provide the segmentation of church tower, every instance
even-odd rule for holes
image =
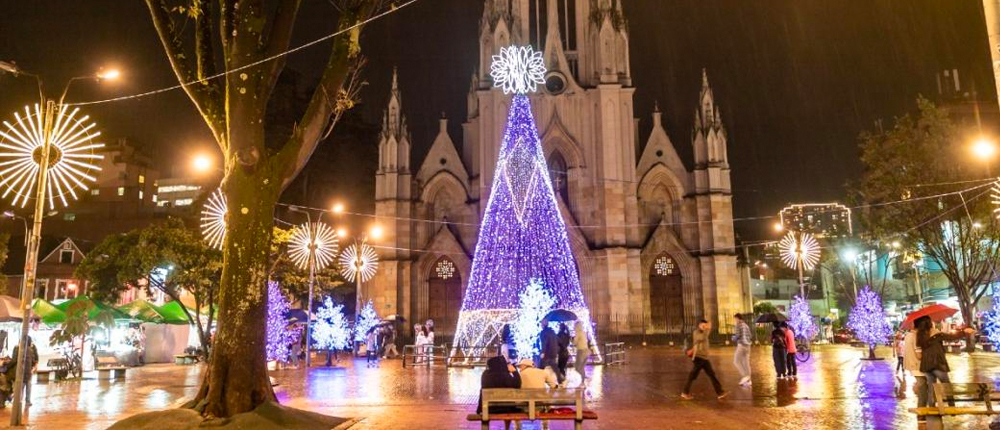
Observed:
[[[694,159],[695,200],[697,208],[699,242],[696,254],[700,262],[703,293],[704,309],[710,321],[714,315],[720,325],[736,312],[742,309],[743,301],[736,263],[730,171],[727,153],[727,135],[723,125],[719,108],[715,105],[714,95],[708,80],[707,72],[703,70],[702,83],[692,136]]]
[[[399,287],[406,284],[404,280],[410,275],[409,249],[413,249],[410,219],[413,214],[412,190],[413,180],[410,165],[411,138],[402,109],[402,98],[399,90],[397,73],[394,68],[389,100],[385,110],[379,144],[379,163],[376,175],[376,218],[383,229],[383,235],[376,244],[385,243],[392,245],[378,249],[380,264],[374,280],[366,284],[366,291],[362,291],[362,298],[372,299],[376,310],[381,315],[388,315],[402,312],[406,301]]]

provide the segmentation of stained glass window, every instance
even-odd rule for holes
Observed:
[[[456,269],[454,264],[451,260],[443,259],[436,264],[435,273],[439,279],[447,280],[453,277],[455,273]]]
[[[654,268],[656,275],[661,276],[667,276],[676,274],[676,265],[674,261],[671,257],[667,256],[660,256],[655,260],[654,264]]]

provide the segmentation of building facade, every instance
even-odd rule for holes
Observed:
[[[844,205],[837,203],[812,203],[808,204],[793,204],[781,210],[779,214],[782,229],[805,232],[809,233],[820,239],[829,238],[845,238],[853,235],[853,229],[851,215],[851,209]]]
[[[373,300],[380,315],[401,314],[414,321],[434,319],[437,334],[447,337],[454,332],[482,217],[487,205],[511,97],[493,87],[489,73],[492,56],[510,44],[530,44],[543,51],[548,71],[545,84],[531,101],[554,187],[569,233],[586,300],[598,325],[615,324],[619,332],[677,334],[688,331],[703,316],[725,330],[733,313],[743,310],[744,296],[736,264],[726,132],[706,73],[703,77],[699,100],[692,100],[695,116],[690,136],[695,156],[690,170],[680,158],[663,125],[659,110],[652,112],[653,126],[641,154],[629,57],[629,33],[619,0],[487,0],[481,21],[478,71],[472,77],[462,138],[457,145],[447,131],[447,119],[441,119],[440,130],[424,160],[411,165],[412,140],[407,129],[402,93],[395,76],[382,127],[376,183],[376,215],[385,232],[379,248],[381,260],[376,278],[363,286],[362,297]]]

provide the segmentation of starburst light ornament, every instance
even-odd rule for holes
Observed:
[[[203,237],[211,247],[221,250],[223,245],[226,232],[226,218],[228,210],[226,199],[222,192],[221,188],[214,191],[206,201],[202,211],[200,220]]]
[[[814,237],[808,233],[801,233],[789,232],[779,243],[779,247],[781,254],[781,259],[786,266],[793,269],[798,268],[801,261],[801,269],[808,271],[812,270],[819,261],[820,255],[820,248],[818,243]]]
[[[357,283],[363,283],[368,281],[375,275],[378,264],[378,255],[372,247],[366,244],[352,244],[342,252],[340,259],[342,275],[348,280]]]
[[[77,189],[88,190],[87,183],[96,181],[96,173],[102,169],[96,164],[104,157],[96,152],[105,145],[96,141],[101,134],[87,115],[81,115],[79,108],[71,109],[64,107],[57,111],[52,121],[45,194],[50,208],[54,210],[56,199],[64,206],[68,206],[67,196],[78,200]],[[37,104],[32,108],[26,106],[23,114],[15,112],[13,122],[3,121],[0,133],[0,186],[3,190],[2,197],[13,196],[12,205],[24,208],[30,198],[35,198],[40,165],[45,139],[46,120],[43,108]]]
[[[505,94],[524,94],[538,90],[536,85],[545,83],[544,75],[546,71],[542,52],[535,52],[531,46],[509,46],[501,49],[499,55],[492,56],[491,75],[495,86],[500,87]]]
[[[994,206],[993,212],[997,219],[1000,219],[1000,179],[996,180],[991,187],[991,199]]]
[[[304,270],[309,269],[311,258],[314,262],[314,270],[321,270],[329,266],[334,260],[338,251],[338,241],[336,232],[326,224],[318,223],[306,223],[295,228],[289,243],[289,255],[293,263]]]

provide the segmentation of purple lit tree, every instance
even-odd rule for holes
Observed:
[[[987,336],[990,342],[994,345],[995,349],[1000,350],[1000,285],[996,284],[993,285],[992,308],[983,314],[983,331]]]
[[[788,312],[789,316],[788,324],[792,329],[796,336],[802,337],[810,340],[815,336],[818,331],[813,318],[808,301],[801,296],[797,295]]]
[[[282,293],[278,283],[271,281],[268,285],[267,316],[266,323],[266,352],[268,361],[288,362],[290,345],[298,341],[301,334],[301,329],[297,327],[290,327],[286,318],[290,305],[288,300]]]
[[[851,310],[848,321],[848,326],[853,331],[856,338],[867,345],[869,349],[869,355],[868,359],[872,360],[876,359],[874,349],[879,344],[888,344],[892,334],[892,328],[886,318],[880,297],[866,285],[858,294],[855,306]]]
[[[495,342],[506,324],[515,325],[520,307],[520,297],[534,281],[544,286],[553,299],[553,308],[573,311],[590,328],[589,312],[583,297],[576,262],[570,248],[567,231],[553,191],[527,92],[532,91],[544,74],[540,53],[533,53],[530,48],[511,47],[502,50],[501,55],[494,57],[493,71],[494,83],[508,92],[515,92],[510,105],[507,122],[492,183],[491,193],[480,229],[470,276],[454,340],[454,346],[467,353]]]

